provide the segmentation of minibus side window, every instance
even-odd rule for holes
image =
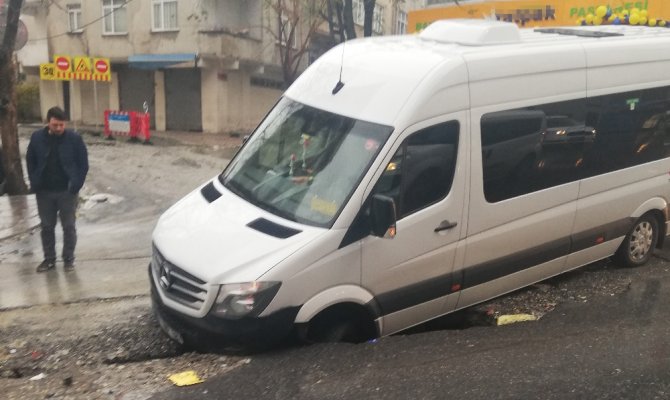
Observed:
[[[413,134],[403,142],[392,158],[374,189],[373,193],[386,195],[394,199],[399,219],[437,202],[445,197],[449,193],[453,180],[458,146],[459,124],[456,120],[425,128]]]
[[[593,121],[597,131],[597,135],[595,145],[585,159],[585,170],[584,177],[589,177],[665,158],[670,155],[670,93],[670,87],[664,87],[607,95],[589,99],[589,118]]]
[[[585,99],[575,100],[483,114],[481,122],[482,161],[484,194],[487,201],[493,203],[579,179],[579,175],[586,152],[592,145],[595,139],[594,128],[585,124]]]
[[[485,114],[481,120],[481,134],[484,194],[487,201],[493,203],[547,188],[670,157],[670,86],[617,93]],[[531,123],[533,119],[543,123]]]

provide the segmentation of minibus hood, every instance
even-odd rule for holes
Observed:
[[[254,281],[291,254],[324,233],[326,229],[299,224],[284,220],[264,211],[223,189],[222,196],[211,203],[204,198],[199,190],[194,191],[174,205],[161,216],[153,233],[154,244],[166,260],[190,274],[211,284]],[[280,238],[266,230],[250,227],[254,221],[261,221],[263,224],[295,231],[290,237]]]

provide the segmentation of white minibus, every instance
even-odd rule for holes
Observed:
[[[342,43],[314,62],[284,94],[223,171],[162,214],[153,233],[153,255],[149,270],[154,310],[166,334],[188,346],[205,347],[211,343],[250,346],[272,342],[294,333],[309,341],[359,341],[390,334],[613,255],[621,265],[636,266],[647,262],[666,236],[670,190],[670,29],[626,26],[520,29],[514,24],[482,20],[446,20],[433,23],[419,35],[368,38]]]

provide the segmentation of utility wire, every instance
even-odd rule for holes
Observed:
[[[96,19],[78,27],[78,29],[83,29],[98,22],[102,20],[108,16],[114,13],[115,10],[124,7],[135,0],[125,0],[121,5],[114,7],[108,12],[104,14],[100,17]],[[67,31],[62,33],[41,38],[29,39],[28,42],[33,42],[51,39],[67,35],[71,33],[71,31]],[[57,8],[63,8],[57,4],[54,1],[50,4],[56,4]]]

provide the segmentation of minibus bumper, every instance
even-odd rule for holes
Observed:
[[[266,317],[253,317],[230,320],[220,318],[208,314],[202,318],[196,318],[182,314],[166,306],[157,291],[154,280],[151,276],[151,267],[149,269],[151,288],[152,309],[162,329],[168,337],[181,344],[201,350],[214,350],[228,346],[244,346],[252,349],[276,343],[287,337],[292,331],[299,307],[284,308]]]

